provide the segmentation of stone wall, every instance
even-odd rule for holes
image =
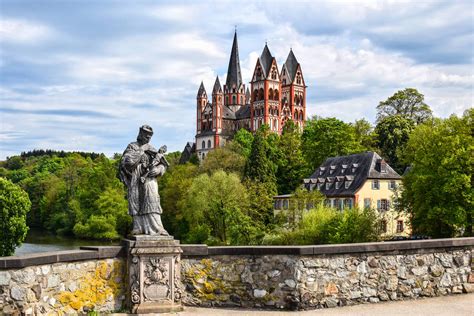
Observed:
[[[474,275],[472,270],[474,238],[451,239],[313,246],[208,247],[204,245],[182,245],[181,279],[185,287],[183,305],[208,306],[258,307],[273,309],[306,309],[341,306],[361,303],[435,296],[474,291]],[[0,258],[0,311],[7,315],[41,315],[62,313],[72,315],[80,314],[93,309],[99,311],[117,311],[123,309],[125,301],[125,284],[124,249],[120,247],[86,247],[81,250],[59,252]]]
[[[304,256],[286,255],[264,255],[258,256],[232,255],[214,256],[207,258],[182,260],[182,275],[186,288],[185,304],[203,306],[232,306],[277,308],[286,309],[302,309],[343,306],[367,302],[375,302],[420,297],[428,297],[461,293],[470,289],[472,285],[468,284],[468,278],[471,272],[471,249],[466,249],[455,250],[435,251],[431,253],[387,254],[363,254]]]
[[[92,310],[101,311],[113,311],[122,309],[125,296],[124,276],[125,268],[123,258],[117,258],[101,259],[100,251],[80,250],[38,254],[18,257],[8,257],[0,262],[7,268],[0,271],[0,312],[6,315],[75,315]],[[117,248],[112,253],[120,252],[120,247]]]

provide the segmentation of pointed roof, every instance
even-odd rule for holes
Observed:
[[[213,90],[213,94],[220,93],[222,93],[222,89],[219,79],[219,78],[217,75]]]
[[[246,89],[245,96],[247,101],[249,101],[251,96],[250,93],[248,86]]]
[[[296,74],[297,69],[299,64],[291,48],[290,51],[286,61],[284,65],[286,66],[288,72],[288,76],[291,83],[294,79]]]
[[[206,91],[204,87],[203,82],[201,82],[197,95],[198,99],[200,97],[205,97],[203,96],[207,95]]]
[[[237,34],[235,31],[233,42],[230,59],[229,62],[228,71],[226,80],[226,84],[227,88],[231,88],[234,83],[237,88],[239,88],[242,83],[242,79],[241,72],[239,57],[238,48],[237,38]]]
[[[270,52],[268,47],[266,43],[265,46],[260,57],[260,61],[264,71],[265,76],[268,76],[270,69],[270,67],[272,63],[273,57]]]

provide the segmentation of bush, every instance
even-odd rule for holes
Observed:
[[[7,179],[0,178],[0,250],[0,256],[8,256],[13,254],[16,247],[20,245],[25,239],[28,229],[26,222],[26,215],[32,206],[27,193]]]

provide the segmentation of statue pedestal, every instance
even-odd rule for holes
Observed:
[[[182,291],[182,287],[180,279],[180,255],[182,251],[179,245],[179,241],[170,236],[137,235],[124,240],[127,253],[128,305],[133,314],[174,312],[182,310],[181,299]]]

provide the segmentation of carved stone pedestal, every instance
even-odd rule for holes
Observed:
[[[138,235],[124,241],[127,251],[128,293],[127,299],[131,312],[136,314],[151,313],[173,312],[182,310],[181,299],[182,291],[182,287],[180,279],[180,255],[182,251],[178,240],[174,240],[172,236],[160,236]]]

